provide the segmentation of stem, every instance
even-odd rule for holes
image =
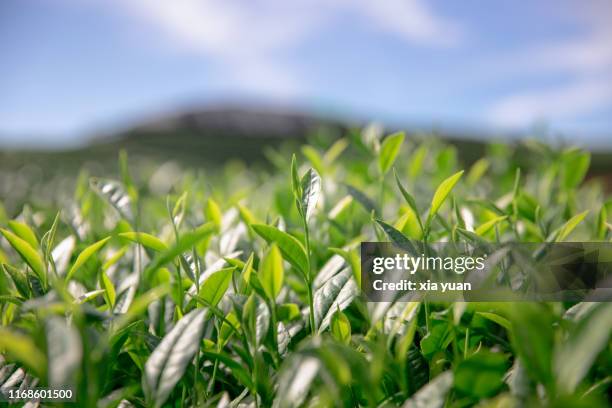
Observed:
[[[180,295],[179,302],[178,306],[180,311],[183,312],[183,289],[182,280],[181,267],[180,262],[178,262],[177,269],[177,277],[179,288],[179,293]]]
[[[311,334],[314,335],[316,331],[314,314],[314,310],[313,297],[311,285],[312,284],[308,283],[308,298],[309,304],[310,318]]]
[[[308,297],[309,309],[309,317],[311,330],[311,334],[314,335],[316,331],[314,315],[314,305],[312,289],[311,272],[311,258],[310,243],[309,230],[305,214],[302,219],[303,221],[305,236],[305,241],[306,249],[308,264],[306,280]]]
[[[200,260],[197,253],[197,252],[194,246],[192,254],[193,258],[196,268],[195,275],[196,273],[196,283],[195,281],[196,289],[196,293],[199,294],[200,290],[200,283],[201,269]]]
[[[219,360],[217,359],[215,359],[212,376],[207,388],[207,396],[212,393],[213,387],[214,387],[214,383],[216,379],[216,375],[218,370]],[[221,351],[220,349],[219,352]]]
[[[469,327],[467,328],[466,329],[465,341],[464,346],[464,359],[466,359],[468,354],[469,337],[470,333],[469,331]]]
[[[186,396],[186,388],[184,385],[182,388],[182,393],[180,406],[181,408],[184,407],[184,403]]]
[[[272,357],[276,366],[280,366],[280,355],[278,349],[278,326],[276,313],[275,306],[275,301],[270,301],[269,307],[271,312],[272,332],[272,340],[274,351],[272,354]]]
[[[197,385],[199,369],[200,354],[200,350],[198,347],[198,350],[196,354],[196,358],[194,370],[194,382],[193,386],[194,392],[194,396],[195,406],[198,406],[198,396]]]
[[[183,291],[181,271],[181,262],[179,261],[176,266],[177,266],[177,277],[178,281],[180,297],[178,307],[182,314],[183,310]],[[172,224],[176,242],[178,245],[180,235],[177,227],[175,223],[169,206],[167,207],[170,218],[171,224]]]

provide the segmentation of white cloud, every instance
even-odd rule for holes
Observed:
[[[529,74],[543,75],[561,74],[569,77],[565,82],[555,87],[531,89],[526,89],[506,96],[495,102],[488,111],[488,118],[493,124],[508,127],[515,127],[541,120],[555,122],[576,120],[581,116],[612,105],[612,25],[609,24],[608,17],[612,12],[612,3],[602,2],[581,10],[574,17],[575,23],[583,23],[583,32],[570,39],[532,46],[499,60],[497,72],[506,75]]]
[[[450,46],[458,44],[463,39],[463,33],[459,25],[436,15],[423,0],[382,0],[375,2],[368,0],[294,0],[290,1],[270,0],[181,0],[177,1],[161,0],[116,0],[116,5],[140,21],[145,21],[168,40],[176,48],[210,57],[220,70],[239,90],[251,90],[283,95],[290,95],[299,91],[303,86],[298,73],[288,64],[283,54],[298,46],[340,17],[358,17],[354,24],[365,24],[374,28],[378,31],[394,35],[412,44],[426,46]]]
[[[418,0],[386,0],[382,1],[358,0],[347,0],[346,5],[354,8],[381,31],[396,35],[410,43],[431,46],[453,46],[461,44],[465,38],[465,30],[459,23],[434,14],[425,2]]]
[[[612,103],[612,77],[588,80],[572,83],[566,86],[541,90],[529,91],[512,95],[499,101],[490,109],[489,116],[491,121],[497,125],[508,127],[520,127],[535,121],[543,120],[555,122],[575,118]]]

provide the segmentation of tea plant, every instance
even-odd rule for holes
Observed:
[[[233,164],[221,172],[200,173],[186,172],[167,197],[155,194],[147,180],[133,181],[126,154],[122,154],[117,180],[80,176],[73,196],[58,206],[38,203],[36,198],[11,220],[1,218],[0,277],[0,387],[74,389],[79,407],[237,406],[274,407],[321,406],[403,406],[407,407],[510,406],[607,406],[610,402],[612,358],[612,305],[608,303],[449,303],[422,302],[368,303],[359,290],[361,280],[358,245],[361,241],[388,240],[395,242],[547,242],[569,240],[610,240],[609,203],[598,182],[584,182],[590,155],[575,148],[556,150],[541,144],[529,144],[530,153],[519,169],[511,147],[492,143],[487,154],[464,171],[459,168],[456,149],[433,139],[416,140],[399,133],[385,137],[373,126],[328,146],[304,145],[300,158],[277,151],[269,153],[273,166],[255,171]]]

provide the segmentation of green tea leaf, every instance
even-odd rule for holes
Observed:
[[[466,177],[467,179],[467,183],[472,186],[476,185],[476,184],[483,176],[486,172],[490,166],[489,161],[485,158],[481,158],[474,163],[470,169]]]
[[[412,210],[416,217],[420,227],[423,229],[423,227],[418,208],[415,200],[402,185],[397,174],[394,168],[394,172],[396,183],[402,195],[409,206]]]
[[[399,132],[388,136],[383,140],[378,158],[378,162],[380,173],[384,175],[389,171],[395,161],[405,137],[404,132]]]
[[[245,224],[250,225],[258,222],[256,218],[250,210],[244,206],[240,204],[236,204],[239,211],[241,218]]]
[[[569,331],[569,338],[555,351],[554,365],[557,383],[560,389],[568,393],[573,393],[581,380],[585,377],[599,353],[607,346],[611,335],[610,329],[612,325],[612,303],[602,302],[595,305],[586,315],[581,318],[575,328]]]
[[[113,324],[112,330],[113,334],[118,332],[133,321],[142,315],[146,311],[149,304],[168,294],[170,288],[166,285],[162,285],[151,289],[137,297],[135,299],[130,305],[126,313],[117,317]]]
[[[43,261],[41,256],[28,242],[9,231],[5,229],[0,229],[0,233],[5,237],[10,244],[18,253],[21,257],[30,267],[42,282],[46,282],[46,274]]]
[[[283,261],[282,257],[277,245],[274,242],[267,253],[264,257],[259,267],[260,281],[262,286],[268,297],[272,301],[274,301],[280,292],[283,283],[284,275],[282,260]]]
[[[462,176],[464,172],[463,170],[456,173],[443,181],[438,187],[434,194],[431,204],[428,216],[426,223],[426,226],[429,226],[434,217],[450,193],[453,188]]]
[[[216,227],[220,230],[222,222],[222,213],[219,206],[214,199],[210,198],[206,201],[205,212],[206,220],[213,223]]]
[[[65,281],[69,281],[77,270],[81,267],[93,256],[109,241],[111,237],[108,237],[100,240],[84,249],[78,256],[75,262],[67,273]]]
[[[254,390],[254,385],[248,372],[237,362],[229,355],[225,353],[220,353],[208,350],[206,350],[201,353],[210,360],[218,360],[220,361],[231,370],[232,373],[239,382],[250,390]]]
[[[118,236],[129,240],[134,242],[139,243],[146,247],[159,252],[169,249],[165,243],[155,236],[147,233],[139,232],[133,232],[127,232],[119,233]]]
[[[408,251],[413,254],[421,254],[417,247],[417,243],[412,241],[401,232],[390,225],[381,220],[376,219],[376,222],[381,226],[385,233],[391,241],[397,246]]]
[[[28,299],[31,293],[26,274],[22,271],[10,265],[6,264],[2,264],[2,268],[5,272],[11,279],[15,285],[16,289],[23,298]]]
[[[159,255],[153,259],[147,267],[147,275],[161,267],[173,261],[177,257],[190,250],[200,242],[210,236],[215,232],[216,228],[214,224],[209,222],[199,227],[194,231],[185,233],[181,235],[179,241],[169,248],[159,253]]]
[[[161,341],[146,361],[143,374],[143,390],[148,404],[157,408],[161,407],[165,402],[175,386],[181,378],[199,348],[204,328],[204,323],[208,316],[208,309],[200,308],[192,311],[179,320],[173,328]]]
[[[503,379],[508,365],[506,358],[502,354],[485,351],[480,351],[459,363],[454,372],[454,383],[455,389],[465,395],[469,395],[478,399],[494,396],[504,384]]]
[[[520,302],[512,305],[508,310],[510,319],[512,326],[512,334],[511,339],[515,349],[525,366],[531,378],[545,384],[549,385],[552,379],[552,363],[551,365],[554,335],[553,328],[553,320],[551,314],[544,305]],[[537,336],[533,335],[537,332]]]
[[[9,221],[8,224],[9,228],[18,236],[30,244],[34,248],[38,248],[38,240],[35,234],[31,228],[26,224],[21,222],[15,221]]]
[[[300,179],[299,178],[297,164],[297,160],[295,154],[293,154],[291,164],[291,181],[292,189],[295,199],[300,199],[302,195]]]
[[[53,256],[53,247],[55,244],[55,240],[61,212],[58,212],[55,217],[51,227],[43,236],[41,240],[41,249],[44,256],[44,260],[47,265],[52,265],[54,270],[57,274],[57,265]]]
[[[251,254],[242,268],[242,270],[240,276],[242,281],[247,285],[249,284],[251,275],[253,269],[254,253],[251,253]]]
[[[105,290],[105,296],[108,302],[111,309],[115,306],[116,294],[114,286],[112,282],[103,270],[100,273],[100,283],[101,287]]]
[[[303,177],[301,181],[301,189],[302,193],[301,200],[301,205],[305,219],[308,221],[314,212],[318,201],[321,189],[321,181],[320,177],[314,169],[309,169]]]
[[[559,229],[556,236],[555,241],[558,242],[565,240],[570,234],[585,218],[589,211],[587,210],[572,217],[561,227]]]
[[[324,172],[323,160],[320,155],[318,151],[313,147],[309,145],[304,145],[301,149],[303,155],[309,160],[316,171],[320,173]]]
[[[47,358],[38,348],[31,337],[16,332],[0,326],[0,355],[6,355],[22,364],[31,370],[36,375],[43,379],[46,371]]]
[[[373,211],[377,213],[378,211],[376,205],[373,200],[368,197],[365,193],[354,187],[349,185],[345,185],[350,195],[351,196],[360,203],[363,208],[369,213]]]
[[[232,274],[235,269],[234,267],[221,269],[210,275],[204,282],[200,289],[199,296],[209,305],[215,306],[220,302],[228,288],[231,281]]]
[[[349,142],[346,138],[342,138],[335,141],[331,147],[325,152],[323,159],[326,164],[332,164],[345,150],[349,146]]]
[[[320,334],[330,325],[333,314],[344,309],[349,306],[358,293],[359,289],[350,269],[351,268],[344,268],[314,292],[314,310],[315,324]]]
[[[351,338],[351,327],[350,322],[344,313],[338,311],[332,316],[331,327],[331,332],[335,339],[343,343],[349,345]]]
[[[425,144],[421,144],[414,152],[411,157],[409,162],[408,169],[408,175],[411,180],[413,180],[420,175],[423,168],[423,165],[428,152],[428,148]]]
[[[90,185],[92,189],[118,212],[120,216],[129,221],[133,220],[133,214],[131,206],[131,199],[122,183],[112,180],[106,179],[92,178],[90,181]]]
[[[97,298],[97,297],[106,293],[106,289],[98,289],[100,290],[95,290],[84,293],[75,298],[73,304],[83,304]]]
[[[423,338],[421,341],[421,350],[425,358],[429,360],[437,353],[445,350],[450,342],[450,329],[447,322],[439,321],[433,321],[430,325],[430,330]]]
[[[269,243],[276,243],[282,254],[284,259],[286,260],[297,269],[302,272],[303,276],[308,276],[308,258],[305,250],[302,244],[294,237],[274,227],[262,224],[253,224],[252,227],[256,233],[266,240]]]
[[[509,320],[497,314],[488,312],[476,312],[476,314],[485,318],[503,327],[507,330],[510,331],[512,330],[511,323]]]
[[[590,154],[587,152],[574,149],[568,151],[563,155],[562,162],[563,166],[562,179],[561,181],[564,188],[568,190],[576,188],[582,181],[587,173],[590,163]]]
[[[603,205],[602,205],[599,214],[598,212],[597,225],[597,233],[596,231],[597,236],[600,240],[604,240],[606,236],[608,229],[607,225],[608,214],[607,209],[605,204]]]
[[[174,205],[172,209],[171,216],[174,227],[178,230],[183,222],[187,208],[187,201],[188,193],[186,190],[177,200]],[[169,207],[169,200],[167,204]]]
[[[402,405],[403,408],[442,408],[445,403],[447,394],[451,390],[453,383],[453,373],[450,371],[446,371],[437,376],[424,386],[413,396]]]
[[[476,227],[475,233],[480,236],[482,236],[489,232],[495,225],[504,220],[508,217],[506,216],[498,216],[484,223],[477,228]]]
[[[298,305],[294,303],[283,304],[277,305],[277,315],[278,319],[287,321],[289,320],[293,320],[301,316],[301,313]]]

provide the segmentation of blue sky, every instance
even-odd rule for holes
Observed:
[[[219,103],[295,107],[319,113],[379,121],[392,124],[453,129],[484,129],[494,133],[527,132],[544,123],[551,131],[585,144],[612,144],[612,26],[607,19],[612,15],[612,1],[545,1],[531,2],[468,0],[459,2],[412,0],[243,0],[99,0],[3,0],[0,6],[0,145],[70,145],[104,129],[125,126],[159,113]]]

